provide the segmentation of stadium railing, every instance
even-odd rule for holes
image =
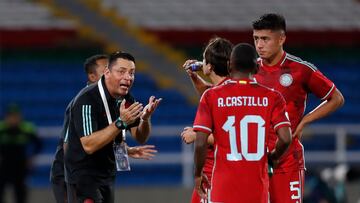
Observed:
[[[319,164],[324,165],[329,164],[333,165],[340,164],[347,164],[351,165],[360,163],[360,124],[317,124],[315,125],[311,125],[304,130],[303,141],[305,149],[305,159],[307,166],[315,164]],[[149,161],[132,159],[131,163],[135,165],[158,165],[163,168],[166,164],[182,166],[181,173],[176,175],[181,177],[181,182],[174,184],[186,187],[192,187],[193,183],[193,145],[184,144],[181,140],[180,134],[185,126],[181,125],[175,125],[173,126],[153,126],[151,137],[148,142],[151,144],[167,145],[165,146],[158,146],[159,152],[153,160]],[[38,130],[40,136],[44,139],[57,139],[61,129],[61,127],[40,127]],[[35,165],[45,167],[50,165],[53,159],[53,154],[48,152],[44,152],[36,158]],[[176,146],[167,146],[170,144],[166,142],[157,142],[163,139],[176,139],[170,142],[171,145],[178,145]],[[155,143],[150,140],[157,140]],[[315,142],[317,138],[318,143]],[[151,167],[154,169],[157,167]]]

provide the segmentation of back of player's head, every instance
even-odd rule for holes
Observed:
[[[84,67],[85,71],[87,74],[94,73],[96,69],[98,64],[97,65],[97,60],[103,59],[107,59],[110,58],[106,55],[102,54],[97,54],[99,55],[94,55],[86,59],[84,63]]]
[[[205,63],[207,64],[211,64],[216,75],[223,76],[227,76],[228,74],[227,63],[229,60],[233,45],[231,42],[223,38],[217,37],[211,39],[205,49],[204,54]]]
[[[108,68],[111,69],[113,65],[114,65],[118,58],[119,59],[123,59],[134,62],[135,65],[135,59],[130,53],[119,51],[116,52],[115,52],[111,54],[110,53],[109,60],[109,64]]]
[[[273,13],[263,14],[258,20],[253,21],[252,25],[254,30],[263,30],[282,31],[286,32],[286,23],[285,19],[282,15]]]
[[[230,63],[231,69],[234,70],[245,73],[256,73],[258,68],[257,61],[257,57],[258,59],[257,53],[255,49],[252,45],[245,43],[238,43],[233,49],[231,54]]]

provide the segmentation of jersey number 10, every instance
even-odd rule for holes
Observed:
[[[257,115],[245,115],[240,121],[240,136],[241,152],[239,152],[236,140],[237,137],[236,128],[234,125],[235,121],[235,116],[228,116],[227,120],[222,127],[224,131],[229,133],[230,149],[230,153],[227,154],[227,161],[238,161],[244,159],[248,161],[257,161],[261,159],[264,155],[265,151],[265,121],[261,116]],[[256,153],[249,153],[248,146],[248,136],[249,138],[248,127],[249,123],[253,123],[257,124],[257,144]]]

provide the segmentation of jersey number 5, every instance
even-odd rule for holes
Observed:
[[[229,133],[230,147],[230,153],[227,154],[227,161],[238,161],[243,159],[243,157],[248,161],[257,161],[261,159],[264,155],[265,151],[265,126],[264,128],[265,123],[264,119],[258,115],[246,115],[241,119],[240,124],[240,135],[241,153],[239,152],[236,139],[237,137],[236,126],[234,126],[235,120],[235,116],[228,116],[227,120],[222,127],[224,131]],[[257,148],[256,153],[249,153],[248,146],[248,136],[249,138],[248,127],[249,123],[253,123],[257,124]]]

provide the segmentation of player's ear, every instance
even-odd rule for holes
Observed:
[[[104,70],[104,75],[107,76],[110,74],[110,71],[108,67],[107,66]]]
[[[214,66],[215,65],[211,64],[210,64],[209,68],[210,66],[209,71],[213,71],[214,70]]]
[[[96,80],[96,75],[93,73],[89,73],[88,76],[88,81],[93,82],[97,81]]]
[[[280,35],[279,42],[282,47],[283,45],[284,44],[286,40],[286,36],[284,32],[282,31]]]

